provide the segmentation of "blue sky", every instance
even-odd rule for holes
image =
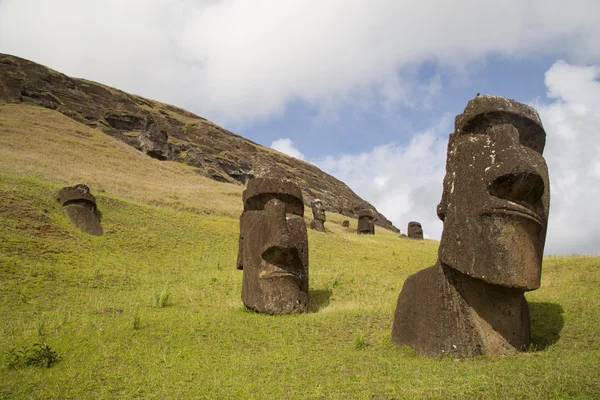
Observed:
[[[443,227],[434,210],[440,199],[448,134],[452,132],[454,118],[477,93],[500,95],[533,105],[539,111],[548,135],[545,154],[551,178],[551,209],[546,254],[600,253],[600,200],[600,2],[596,0],[542,0],[487,2],[476,0],[368,0],[128,0],[81,1],[77,0],[0,0],[0,51],[36,61],[69,75],[94,80],[130,92],[186,108],[256,142],[313,163],[342,180],[396,224],[403,232],[411,219],[422,222],[425,235],[438,240]]]

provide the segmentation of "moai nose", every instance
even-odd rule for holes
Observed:
[[[288,230],[288,226],[286,218],[286,207],[285,203],[278,199],[270,199],[265,206],[265,212],[269,215],[269,219],[273,221],[268,232],[269,237],[268,246],[276,246],[283,249],[287,249],[291,246],[291,242]]]

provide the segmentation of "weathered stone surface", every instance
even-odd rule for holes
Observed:
[[[469,102],[463,114],[457,116],[454,133],[450,135],[442,199],[437,211],[444,226],[436,265],[410,276],[405,282],[398,299],[391,340],[396,344],[412,346],[421,356],[438,357],[450,354],[455,357],[470,357],[478,355],[504,355],[527,349],[530,343],[530,324],[528,306],[523,292],[539,288],[549,208],[549,185],[547,167],[542,154],[545,141],[545,133],[536,111],[529,106],[497,96],[479,96]]]
[[[304,208],[300,188],[293,182],[277,179],[258,178],[249,181],[243,196],[244,210],[240,218],[240,232],[237,268],[243,270],[242,301],[248,307],[258,312],[273,314],[286,314],[306,311],[309,303],[308,280],[308,242],[306,225],[303,218]]]
[[[100,130],[157,159],[182,162],[194,167],[199,174],[220,182],[232,184],[245,184],[254,177],[272,177],[297,181],[303,191],[305,204],[310,204],[315,197],[321,199],[326,206],[325,211],[339,213],[356,219],[358,209],[369,208],[376,212],[376,224],[394,231],[399,230],[372,206],[354,193],[347,185],[313,165],[256,144],[186,110],[131,94],[90,81],[72,78],[46,67],[24,59],[0,53],[0,101],[10,103],[30,103],[55,110],[78,122]]]
[[[311,206],[313,215],[313,220],[310,224],[310,228],[322,232],[326,231],[324,224],[326,220],[325,211],[322,205],[322,201],[318,199],[314,199]]]
[[[422,240],[423,238],[423,232],[422,227],[420,223],[415,221],[412,221],[408,223],[407,233],[409,238]]]
[[[97,211],[95,197],[91,194],[88,186],[83,184],[79,184],[71,187],[66,187],[60,190],[57,195],[57,199],[65,209],[65,213],[77,228],[86,233],[94,235],[102,235],[103,231]]]
[[[375,216],[371,209],[363,209],[358,212],[358,219],[357,234],[375,234],[374,225],[374,220]]]
[[[350,223],[349,220],[344,220],[342,223],[342,227],[349,227]]]

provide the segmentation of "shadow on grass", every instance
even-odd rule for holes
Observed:
[[[529,305],[531,324],[532,351],[538,351],[545,350],[551,345],[557,342],[560,338],[560,333],[564,325],[564,320],[563,316],[564,310],[561,305],[553,303],[539,302],[530,302]]]
[[[322,309],[328,306],[330,302],[330,298],[333,292],[329,288],[324,290],[309,290],[309,297],[310,298],[309,305],[309,312],[317,312]]]

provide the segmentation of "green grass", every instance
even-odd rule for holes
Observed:
[[[240,299],[242,272],[235,269],[242,187],[218,183],[199,176],[191,167],[155,160],[98,131],[75,122],[54,111],[31,105],[0,104],[0,399],[93,399],[138,398],[280,399],[508,398],[600,398],[600,257],[546,257],[544,263],[541,289],[527,294],[531,309],[533,350],[513,357],[429,360],[417,357],[411,349],[391,345],[390,337],[395,301],[407,276],[436,262],[438,241],[414,241],[377,227],[375,236],[356,236],[356,220],[350,218],[350,228],[341,227],[344,216],[327,213],[326,234],[309,230],[311,311],[302,315],[270,316],[245,310]],[[89,236],[75,229],[53,197],[63,185],[89,183],[102,214],[103,236]],[[54,358],[55,351],[58,359],[50,368],[28,367]]]
[[[0,398],[107,398],[359,398],[535,398],[600,397],[600,299],[600,257],[546,257],[541,290],[529,293],[535,350],[512,357],[430,360],[417,357],[410,349],[393,346],[389,339],[396,298],[407,275],[436,262],[437,241],[410,241],[380,228],[374,237],[360,236],[340,227],[336,217],[326,223],[334,229],[328,234],[309,231],[311,312],[301,315],[279,316],[259,315],[243,308],[240,298],[242,272],[235,269],[239,221],[225,216],[210,216],[143,204],[104,194],[97,195],[105,236],[97,237],[84,234],[73,227],[54,197],[60,185],[39,179],[0,173],[0,362]],[[61,356],[52,368],[8,368],[11,351],[43,342]],[[168,301],[165,307],[155,307],[153,297],[168,292]]]

